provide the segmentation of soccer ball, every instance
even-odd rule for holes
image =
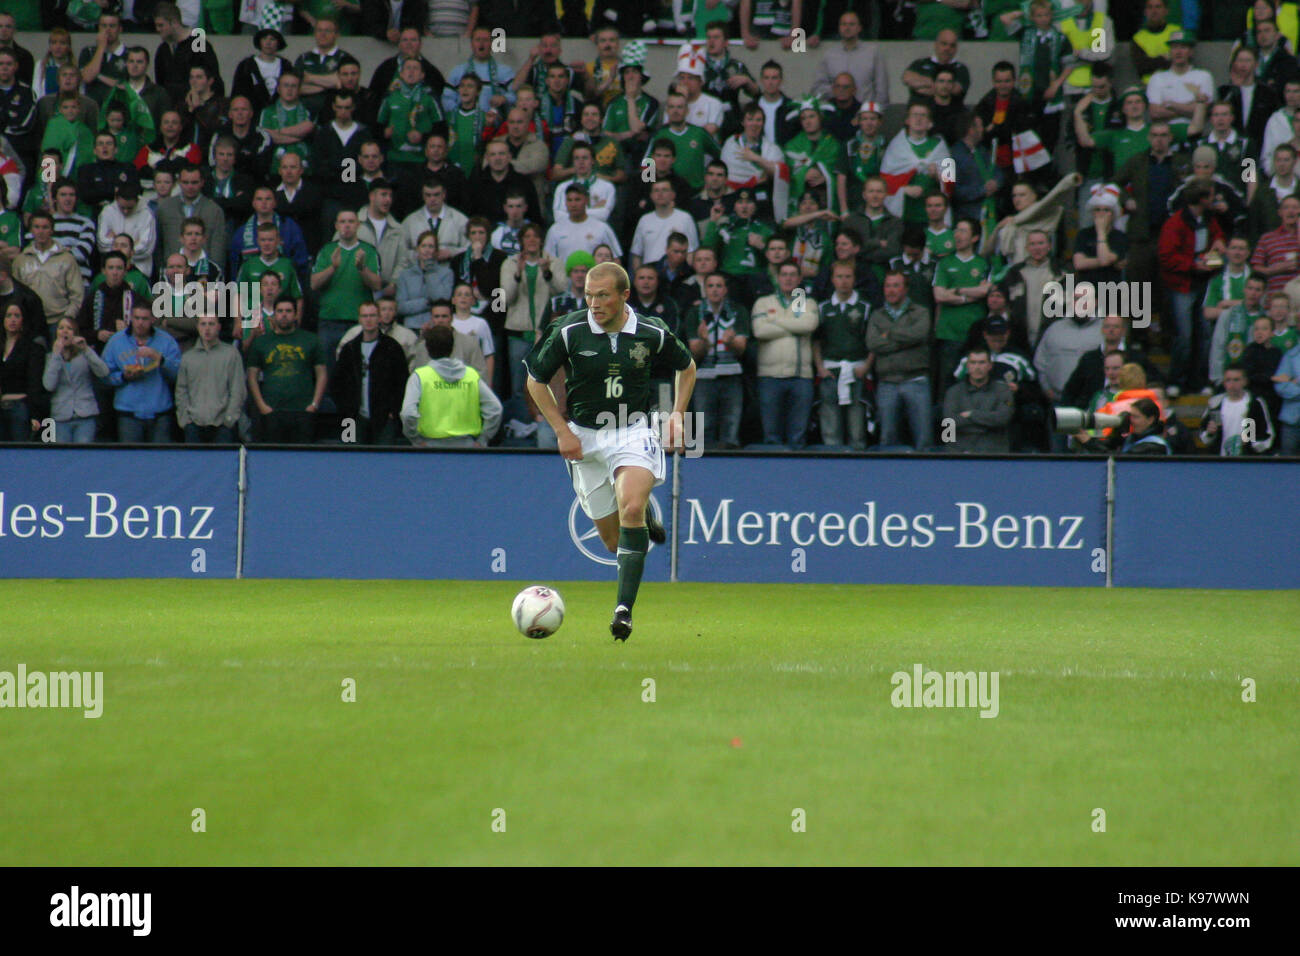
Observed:
[[[513,599],[512,616],[515,625],[520,632],[527,637],[537,639],[548,637],[560,628],[563,620],[565,608],[564,603],[559,593],[548,587],[536,585],[525,588]]]

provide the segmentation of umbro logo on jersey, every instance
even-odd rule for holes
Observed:
[[[594,351],[582,351],[577,354],[584,357],[594,357],[598,355],[598,353]]]

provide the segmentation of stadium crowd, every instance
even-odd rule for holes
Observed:
[[[1300,180],[1300,11],[1295,3],[1158,0],[1107,12],[1105,0],[762,0],[515,3],[498,0],[187,0],[62,0],[0,14],[0,311],[4,319],[0,441],[488,443],[553,447],[556,439],[525,393],[523,359],[554,318],[582,309],[586,270],[609,259],[627,266],[635,312],[661,318],[694,353],[706,447],[928,448],[983,452],[1300,454]],[[780,57],[744,62],[761,37],[789,47],[800,24],[818,64],[810,90],[788,90]],[[959,46],[988,39],[1018,42],[1018,57],[993,66],[989,91],[975,102]],[[1126,413],[1120,427],[1054,435],[1054,407]],[[891,77],[876,37],[932,39],[934,52]],[[685,35],[671,77],[647,76],[645,34]],[[248,36],[250,52],[232,68],[192,38],[194,28]],[[466,36],[472,53],[464,62],[435,65],[421,54],[424,36]],[[1131,310],[1100,310],[1050,291],[1123,286]],[[367,78],[346,43],[363,34],[395,49]],[[538,38],[522,59],[493,53],[495,27]],[[1236,40],[1227,63],[1197,60],[1197,34]],[[1201,392],[1209,400],[1199,429],[1180,422],[1174,400]],[[1116,89],[1111,61],[1125,43],[1142,82]],[[591,36],[594,61],[565,59],[564,36]],[[46,50],[25,50],[14,42],[15,29],[49,31]],[[660,407],[671,405],[668,372],[661,374]]]

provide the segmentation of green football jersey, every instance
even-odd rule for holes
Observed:
[[[709,158],[721,156],[721,150],[711,135],[701,127],[688,124],[680,134],[668,126],[660,128],[652,137],[645,154],[648,158],[652,154],[655,143],[663,139],[672,142],[676,150],[673,170],[689,183],[692,189],[697,191],[703,188],[705,172]]]
[[[934,281],[935,286],[949,289],[968,288],[980,285],[988,275],[989,263],[981,257],[973,255],[964,261],[955,253],[941,260],[937,265]],[[964,340],[970,327],[986,314],[986,305],[981,299],[970,303],[957,305],[945,304],[941,305],[935,338],[960,342]]]
[[[953,230],[949,228],[936,232],[931,228],[927,226],[926,231],[926,247],[929,251],[932,259],[936,262],[949,255],[954,253],[955,249]]]
[[[622,331],[613,334],[598,330],[584,309],[552,322],[548,332],[524,361],[529,375],[539,382],[549,382],[561,368],[565,369],[570,416],[577,424],[592,428],[625,422],[636,412],[648,415],[654,405],[650,384],[654,365],[682,371],[694,360],[684,343],[659,319],[634,313]]]

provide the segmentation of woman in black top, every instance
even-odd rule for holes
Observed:
[[[42,381],[45,351],[40,344],[24,333],[24,312],[16,302],[6,305],[3,319],[4,333],[2,360],[0,364],[0,442],[29,442],[45,416],[46,404]]]

